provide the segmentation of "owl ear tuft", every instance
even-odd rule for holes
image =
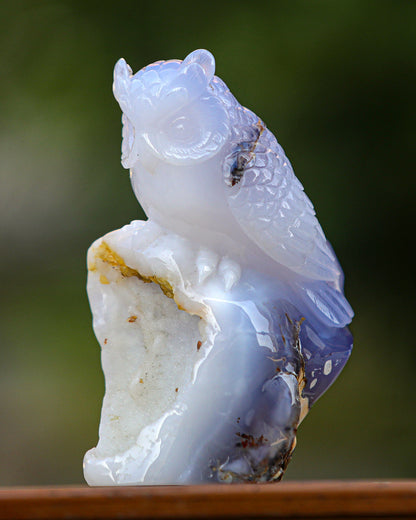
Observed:
[[[186,67],[196,62],[203,70],[207,83],[211,81],[214,75],[215,71],[215,60],[213,55],[209,51],[202,49],[198,49],[189,54],[184,60],[182,64]]]
[[[128,112],[130,107],[129,104],[129,91],[130,83],[132,75],[132,70],[122,57],[116,64],[114,69],[114,73],[113,92],[116,99],[118,101],[123,112]]]

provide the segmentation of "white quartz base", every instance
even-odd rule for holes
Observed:
[[[161,427],[164,426],[164,435],[175,437],[180,423],[172,418],[181,416],[188,406],[188,393],[200,365],[211,349],[218,327],[212,313],[195,290],[211,274],[210,283],[225,285],[224,278],[216,278],[214,272],[218,260],[207,251],[191,251],[187,243],[178,237],[167,235],[156,225],[137,221],[100,239],[91,246],[88,256],[88,293],[93,314],[94,331],[102,349],[102,363],[106,384],[97,446],[86,453],[84,461],[84,476],[89,485],[117,485],[147,483],[149,467],[157,460],[161,459]],[[163,474],[154,478],[160,483],[164,482]],[[239,270],[231,263],[230,270]],[[165,441],[166,450],[170,443]]]

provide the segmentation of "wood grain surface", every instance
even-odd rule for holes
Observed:
[[[351,481],[317,481],[248,485],[162,486],[88,488],[78,487],[0,488],[0,519],[155,519],[275,519],[338,519],[357,518],[386,519],[416,518],[416,481],[367,482]]]

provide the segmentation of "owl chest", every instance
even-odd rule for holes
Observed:
[[[168,218],[177,218],[197,225],[206,226],[208,222],[224,221],[229,213],[225,195],[222,176],[207,163],[195,168],[179,168],[162,165],[151,172],[142,167],[135,169],[132,178],[133,187],[137,197],[148,215],[154,210]]]

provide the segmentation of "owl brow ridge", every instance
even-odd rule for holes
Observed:
[[[249,158],[241,154],[238,154],[231,171],[231,186],[234,186],[240,182],[244,174],[245,169],[247,165],[250,161],[261,136],[265,128],[261,121],[260,122],[260,118],[254,127],[257,134],[256,138],[248,152]],[[245,142],[238,145],[240,146],[247,143]]]

